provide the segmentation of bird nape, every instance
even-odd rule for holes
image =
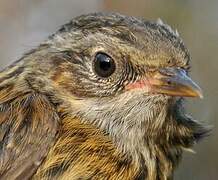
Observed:
[[[206,135],[209,130],[191,117],[186,114],[183,107],[183,97],[202,97],[201,89],[190,78],[188,74],[190,55],[178,33],[160,21],[153,22],[117,14],[94,13],[75,18],[63,27],[38,47],[26,54],[19,60],[0,73],[0,179],[10,180],[41,179],[47,180],[54,179],[115,179],[119,180],[146,179],[150,180],[157,179],[161,180],[172,179],[174,170],[181,158],[183,150],[189,150],[193,144]]]

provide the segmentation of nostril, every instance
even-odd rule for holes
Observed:
[[[172,85],[172,82],[169,80],[166,81],[167,85]]]

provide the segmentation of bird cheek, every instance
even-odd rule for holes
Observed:
[[[152,92],[152,85],[150,81],[152,80],[144,79],[140,79],[142,80],[139,80],[135,82],[129,84],[125,86],[125,90],[129,91],[130,90],[139,89],[143,89],[144,92]]]

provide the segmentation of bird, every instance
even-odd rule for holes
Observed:
[[[0,73],[0,179],[9,180],[53,180],[84,180],[88,179],[131,180],[164,180],[173,179],[173,174],[181,159],[184,151],[192,151],[192,146],[208,134],[209,130],[202,122],[196,120],[186,113],[184,102],[185,97],[192,97],[203,98],[202,89],[189,77],[191,56],[178,32],[160,20],[151,21],[115,13],[108,13],[98,12],[75,17],[38,46],[4,69]]]

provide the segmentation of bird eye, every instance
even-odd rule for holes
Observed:
[[[104,53],[97,53],[94,60],[94,69],[97,75],[101,77],[107,77],[111,76],[114,73],[115,69],[115,63],[113,59],[111,57]]]

